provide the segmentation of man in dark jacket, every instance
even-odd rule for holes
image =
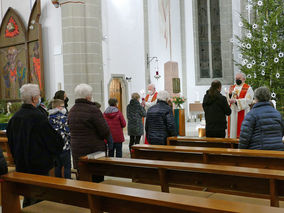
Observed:
[[[106,151],[106,145],[104,139],[108,138],[110,134],[110,131],[101,111],[97,108],[94,102],[91,102],[92,98],[92,87],[87,84],[78,84],[75,89],[75,98],[76,96],[75,104],[69,112],[68,116],[68,120],[71,136],[71,147],[74,166],[77,170],[78,166],[77,165],[80,157],[96,152],[101,151]],[[93,178],[93,181],[98,182],[103,181],[103,177]]]
[[[244,149],[250,149],[273,150],[284,150],[284,146],[282,142],[283,132],[283,123],[281,115],[269,102],[270,98],[270,92],[268,88],[264,87],[259,87],[255,92],[255,103],[252,109],[246,116],[242,124],[240,136],[239,148]]]
[[[227,114],[227,116],[231,114],[231,109],[229,105],[228,104],[226,97],[224,96],[220,93],[221,89],[222,86],[220,81],[218,80],[214,80],[211,84],[210,88],[206,93],[203,99],[203,103],[202,105],[205,113],[206,127],[206,137],[215,137],[224,138],[226,134],[225,130],[227,129],[227,125],[226,116]]]
[[[20,92],[23,103],[21,108],[10,120],[7,127],[7,131],[8,143],[15,162],[17,172],[32,173],[30,174],[48,175],[49,171],[54,165],[54,158],[61,153],[64,144],[61,137],[52,127],[49,123],[46,116],[41,113],[36,107],[40,104],[40,91],[38,85],[34,84],[26,84],[21,87]],[[29,199],[25,198],[23,206],[27,206],[34,203],[34,199]]]
[[[167,137],[174,136],[176,136],[175,124],[173,115],[171,107],[169,106],[167,102],[169,98],[170,97],[168,92],[166,91],[160,91],[157,96],[158,102],[157,100],[157,104],[149,108],[147,112],[145,129],[146,131],[146,135],[147,139],[150,144],[161,145],[166,145],[166,141]]]

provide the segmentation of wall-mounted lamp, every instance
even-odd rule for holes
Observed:
[[[156,65],[155,69],[155,73],[154,77],[157,81],[161,76],[159,73],[158,60],[159,62],[158,57],[154,56],[155,57],[150,57],[147,53],[147,67],[149,68],[150,63],[155,59]]]
[[[126,77],[124,78],[128,81],[126,82],[131,82],[132,78],[133,77]]]

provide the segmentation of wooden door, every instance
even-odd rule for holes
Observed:
[[[110,84],[109,93],[109,98],[116,98],[118,101],[118,108],[122,113],[122,92],[121,83],[119,79],[117,78],[113,78],[113,79]]]

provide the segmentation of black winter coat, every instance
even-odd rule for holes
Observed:
[[[6,133],[8,138],[8,142],[13,157],[16,165],[16,172],[22,172],[36,174],[46,175],[50,169],[54,167],[54,160],[58,155],[62,153],[64,143],[62,138],[52,127],[49,123],[47,117],[43,114],[31,104],[23,104],[21,108],[10,120],[8,124]]]
[[[104,140],[108,138],[110,134],[110,131],[101,111],[96,107],[95,103],[89,101],[85,99],[76,99],[75,104],[71,109],[68,114],[68,122],[71,135],[71,147],[74,165],[76,169],[79,157],[92,153],[99,151],[106,151],[106,146]]]
[[[0,149],[0,175],[6,174],[8,171],[8,169],[6,161],[4,157],[2,149]]]
[[[224,96],[220,93],[218,93],[216,97],[213,97],[209,95],[209,89],[204,96],[202,105],[205,113],[206,127],[206,132],[214,132],[214,131],[219,132],[226,131],[224,130],[228,128],[227,127],[226,114],[227,116],[231,114],[231,110],[229,105],[228,104],[226,97]]]
[[[146,135],[147,139],[150,144],[161,145],[166,145],[167,136],[168,137],[177,135],[175,127],[175,123],[172,110],[170,106],[164,101],[158,100],[157,104],[149,108],[147,112],[145,130],[146,128]]]
[[[252,109],[245,117],[242,123],[240,137],[239,148],[244,149],[251,149],[272,150],[284,150],[284,146],[282,142],[283,132],[283,123],[281,115],[278,111],[271,106],[269,102],[259,102],[254,105]]]
[[[127,108],[128,129],[128,135],[133,136],[140,136],[144,134],[142,119],[142,117],[146,117],[146,113],[145,109],[141,106],[138,100],[134,99],[132,99],[128,105]]]

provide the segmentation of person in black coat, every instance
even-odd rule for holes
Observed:
[[[21,172],[42,175],[48,175],[50,169],[54,167],[54,160],[62,151],[64,144],[62,137],[55,131],[49,123],[47,117],[36,108],[40,103],[40,93],[39,86],[35,84],[26,84],[21,87],[20,92],[23,103],[21,109],[9,120],[6,134],[8,139],[8,143],[14,160],[17,172]],[[31,205],[39,201],[30,198],[24,198],[23,207]]]
[[[227,126],[226,115],[228,116],[231,114],[231,110],[230,106],[229,106],[225,96],[224,96],[220,93],[221,89],[222,86],[220,81],[218,80],[214,80],[211,84],[210,88],[206,93],[203,99],[203,103],[202,105],[205,113],[206,127],[206,137],[214,137],[225,138]]]
[[[177,135],[175,127],[175,123],[172,110],[170,106],[169,106],[167,102],[170,97],[168,92],[166,91],[160,91],[157,96],[158,101],[156,102],[158,103],[154,105],[148,109],[146,119],[146,123],[145,127],[147,140],[148,140],[149,144],[160,145],[166,145],[167,136],[168,137]]]
[[[0,147],[0,175],[6,174],[8,171],[7,163],[4,157],[2,149]]]
[[[143,127],[142,117],[146,117],[146,112],[143,106],[139,103],[140,95],[137,93],[133,93],[132,96],[132,98],[127,106],[127,110],[128,128],[128,134],[130,137],[129,149],[131,152],[131,148],[133,144],[139,144],[141,136],[144,134]]]

